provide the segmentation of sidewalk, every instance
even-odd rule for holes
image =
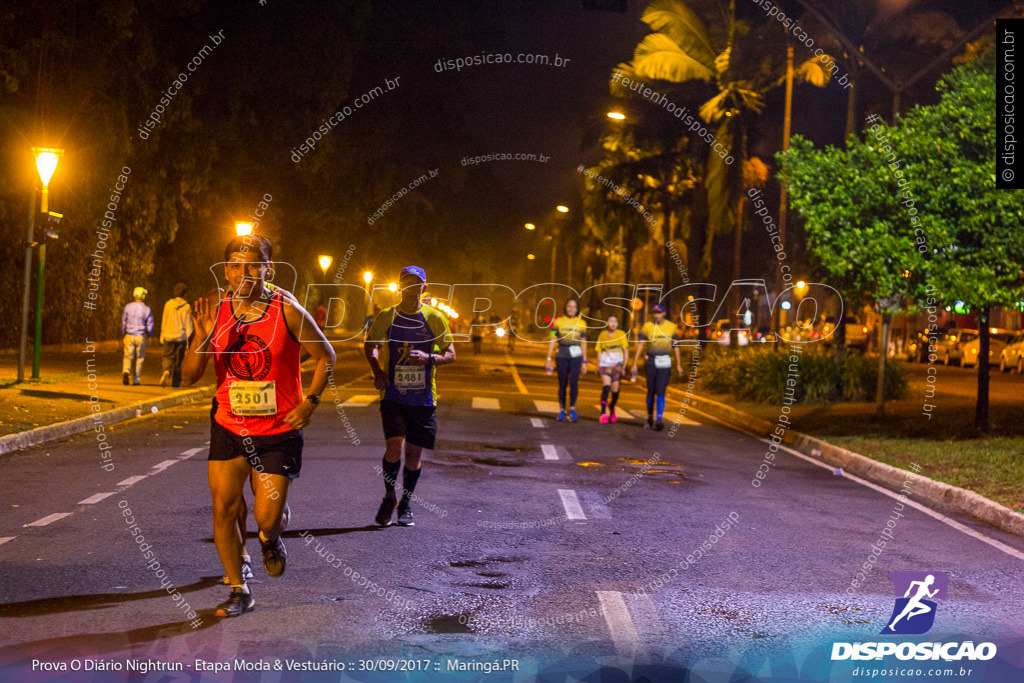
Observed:
[[[22,448],[80,433],[91,428],[92,404],[99,403],[105,425],[136,417],[137,411],[150,412],[195,400],[208,400],[213,394],[216,378],[212,367],[208,368],[203,380],[193,386],[160,387],[163,348],[158,342],[148,343],[141,384],[125,386],[122,381],[122,349],[120,341],[104,341],[87,348],[85,344],[44,346],[41,354],[40,379],[16,383],[18,351],[0,351],[0,455]],[[338,353],[356,352],[361,349],[347,344],[335,346]],[[31,348],[25,374],[31,376]],[[312,367],[311,360],[303,368]]]

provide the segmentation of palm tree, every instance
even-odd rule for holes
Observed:
[[[646,82],[661,81],[678,84],[703,81],[713,83],[713,94],[699,109],[700,118],[717,127],[715,137],[729,153],[723,155],[709,147],[705,179],[709,216],[699,270],[700,278],[709,277],[711,269],[713,237],[733,227],[740,230],[745,197],[742,172],[747,156],[748,131],[762,110],[766,93],[786,80],[772,58],[782,56],[777,48],[783,38],[782,32],[769,22],[763,22],[755,32],[736,16],[735,0],[730,0],[728,12],[723,14],[714,41],[694,11],[683,0],[651,0],[641,18],[654,32],[644,37],[636,48],[631,63],[618,65],[617,72]],[[820,87],[828,82],[830,74],[816,57],[799,66],[794,74],[798,79]],[[620,79],[612,78],[612,93],[625,94]]]

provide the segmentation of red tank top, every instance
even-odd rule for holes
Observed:
[[[236,434],[257,436],[283,433],[294,429],[282,419],[303,400],[300,366],[300,345],[287,328],[283,308],[283,296],[275,291],[264,314],[257,320],[246,323],[233,314],[231,293],[219,304],[212,343],[217,379],[215,420],[221,425]]]

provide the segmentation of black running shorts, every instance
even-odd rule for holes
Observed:
[[[400,404],[389,400],[382,400],[380,405],[385,439],[401,436],[409,443],[430,450],[434,449],[437,425],[436,420],[436,406],[412,406]]]
[[[211,413],[211,428],[209,460],[230,460],[240,457],[245,457],[252,468],[258,472],[280,475],[293,479],[299,476],[302,462],[303,436],[301,429],[274,435],[255,435],[241,436],[225,428],[213,418]]]

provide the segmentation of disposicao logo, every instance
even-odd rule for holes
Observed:
[[[930,572],[891,572],[890,577],[894,585],[897,597],[893,611],[887,626],[879,633],[884,634],[917,635],[926,633],[933,625],[938,604],[932,599],[946,599],[949,581],[945,573],[934,571]]]
[[[894,572],[890,574],[896,594],[895,605],[885,627],[880,633],[884,635],[919,635],[928,632],[933,627],[938,605],[936,601],[946,599],[950,579],[945,573],[936,571],[917,572]],[[972,661],[993,659],[997,652],[996,644],[989,642],[976,644],[971,641],[955,642],[839,642],[833,643],[831,660],[880,660],[887,656],[894,656],[900,660],[933,660],[954,661],[964,659]]]

